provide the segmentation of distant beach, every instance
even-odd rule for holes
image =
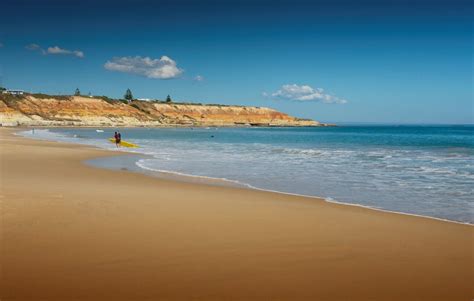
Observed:
[[[156,178],[123,170],[115,171],[87,166],[84,162],[93,158],[119,156],[123,153],[70,144],[35,140],[14,136],[11,130],[0,129],[2,167],[1,197],[2,211],[2,279],[0,289],[2,299],[85,300],[368,300],[466,300],[472,299],[472,226],[329,203],[323,200],[247,189],[188,183]]]

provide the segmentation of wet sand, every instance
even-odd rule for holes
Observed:
[[[159,179],[136,173],[94,168],[83,164],[84,160],[104,156],[116,156],[120,154],[83,146],[31,140],[11,135],[12,130],[0,129],[0,300],[469,300],[473,299],[473,263],[474,227],[426,218],[377,211],[359,207],[328,203],[322,200],[239,188],[221,187]]]

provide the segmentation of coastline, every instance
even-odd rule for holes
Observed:
[[[340,201],[331,197],[327,197],[290,192],[258,187],[249,183],[231,179],[190,174],[169,170],[158,170],[139,165],[137,160],[133,165],[124,166],[126,170],[143,174],[150,176],[169,180],[208,185],[225,186],[235,187],[273,193],[277,193],[290,196],[302,197],[342,205],[359,207],[382,212],[405,215],[412,216],[465,225],[474,226],[474,223],[453,220],[445,218],[426,215],[400,211],[381,208],[354,202],[348,202]],[[118,170],[114,167],[110,167],[114,164],[106,164],[100,163],[112,159],[117,158],[117,155],[110,157],[93,158],[85,161],[85,163],[93,167],[105,168],[112,170]],[[131,152],[126,148],[122,148],[116,150],[124,156],[129,155],[137,157],[147,158],[151,155],[141,153]],[[49,139],[44,139],[37,137],[33,138],[19,134],[30,127],[26,127],[19,130],[15,128],[15,135],[29,139],[48,141],[53,141],[59,143],[66,143],[62,141],[56,141]],[[100,150],[104,150],[104,148],[87,144],[76,144],[79,145],[86,145]],[[62,128],[69,128],[59,126],[57,127],[43,127],[37,129]],[[110,152],[115,154],[115,150]],[[126,127],[130,129],[135,127]],[[106,149],[106,151],[111,151]]]
[[[78,95],[72,96],[59,96],[40,94],[27,94],[18,95],[0,94],[0,124],[10,126],[20,125],[35,126],[48,126],[52,125],[63,126],[139,126],[185,125],[192,126],[234,126],[238,125],[259,126],[320,126],[319,122],[313,120],[294,117],[267,107],[190,103],[131,100],[130,102],[98,96],[94,97],[87,97]],[[55,112],[53,115],[44,112]]]
[[[212,185],[228,187],[234,187],[253,190],[299,197],[332,203],[342,205],[359,207],[371,210],[388,213],[404,215],[436,220],[439,221],[463,225],[474,226],[474,224],[469,222],[463,222],[436,217],[411,213],[396,211],[355,203],[342,202],[331,198],[287,192],[256,187],[250,184],[225,178],[220,178],[187,174],[173,171],[163,170],[155,170],[144,167],[140,167],[135,169],[121,169],[130,172],[134,172],[144,174],[148,176],[182,182],[193,183],[197,183],[205,185]],[[87,160],[85,163],[93,167],[114,170],[119,170],[116,168],[101,166],[99,162],[108,159],[117,158],[117,156],[111,157],[104,157]],[[128,155],[136,157],[147,157],[148,155],[133,153],[123,149],[120,151],[124,153],[121,157]],[[91,161],[96,161],[96,163]]]
[[[316,299],[387,300],[467,300],[472,298],[472,246],[473,228],[469,225],[388,212],[374,208],[364,208],[356,205],[331,203],[323,199],[233,187],[221,187],[159,179],[136,173],[105,170],[84,165],[83,161],[99,157],[118,156],[124,154],[84,146],[28,139],[11,135],[12,130],[0,129],[2,186],[2,277],[0,295],[4,299],[32,300],[36,299],[123,300],[135,299],[198,300],[312,300]]]

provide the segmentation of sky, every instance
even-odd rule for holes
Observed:
[[[473,8],[470,1],[372,0],[256,1],[209,1],[81,0],[3,0],[0,22],[0,85],[13,89],[54,94],[72,94],[77,87],[82,93],[120,98],[129,87],[136,98],[165,99],[168,94],[176,101],[249,105],[271,107],[298,117],[328,122],[439,123],[460,124],[473,123]]]

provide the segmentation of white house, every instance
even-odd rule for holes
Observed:
[[[5,90],[1,93],[5,94],[18,95],[23,95],[24,93],[24,91],[22,90]]]

